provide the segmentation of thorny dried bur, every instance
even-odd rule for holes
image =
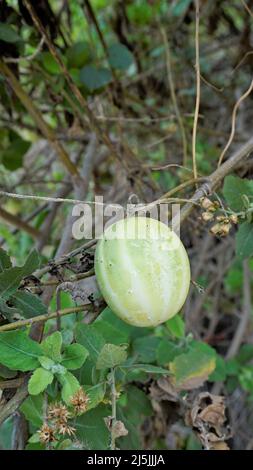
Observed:
[[[56,429],[59,434],[64,435],[72,436],[75,434],[76,430],[76,428],[72,427],[65,423],[61,421],[57,421],[55,424]]]
[[[41,428],[38,432],[41,443],[46,444],[53,442],[56,440],[55,435],[55,430],[47,424],[43,424]]]
[[[82,388],[80,388],[73,396],[70,400],[71,405],[74,407],[76,413],[79,414],[83,413],[87,411],[87,407],[88,405],[89,399],[88,395],[84,392]]]
[[[48,409],[48,418],[51,419],[57,419],[61,421],[62,422],[67,422],[68,419],[70,419],[71,415],[67,408],[64,404],[60,403],[56,403],[51,405],[50,405]]]

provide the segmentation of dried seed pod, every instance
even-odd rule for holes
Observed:
[[[214,204],[209,198],[205,197],[201,198],[200,202],[203,209],[208,210],[208,211],[213,210]]]
[[[207,222],[208,222],[214,218],[214,214],[211,212],[203,212],[201,216],[204,221]]]
[[[218,235],[222,237],[227,236],[232,226],[230,223],[220,223],[220,222],[211,227],[210,232],[215,235]]]
[[[238,216],[236,214],[232,214],[229,218],[229,219],[233,224],[237,224],[238,222]]]
[[[230,223],[224,223],[223,225],[222,223],[220,234],[220,236],[227,236],[232,226]]]
[[[225,217],[227,216],[221,215],[220,215],[216,217],[217,222],[225,222],[226,220],[226,218],[229,223],[229,220]]]

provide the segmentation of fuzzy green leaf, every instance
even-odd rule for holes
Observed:
[[[45,356],[41,356],[38,358],[39,362],[43,368],[47,370],[52,371],[52,368],[55,366],[55,362],[51,359]]]
[[[97,360],[96,367],[98,369],[102,369],[111,368],[123,363],[127,360],[126,346],[117,346],[113,344],[105,344],[100,353]]]
[[[45,339],[41,344],[41,347],[45,355],[52,359],[52,360],[57,362],[58,361],[60,362],[62,358],[61,352],[62,344],[62,336],[60,332],[56,331]]]
[[[64,402],[68,404],[70,403],[70,400],[81,387],[80,383],[79,382],[76,378],[71,372],[67,372],[66,374],[62,375],[57,375],[57,377],[62,386],[61,395]]]
[[[80,344],[75,343],[70,345],[66,347],[64,353],[61,363],[64,367],[68,369],[73,370],[80,368],[84,363],[89,354],[89,353],[85,347],[84,347]]]
[[[54,376],[50,371],[46,370],[43,368],[37,368],[33,373],[28,383],[28,392],[32,395],[37,395],[44,391],[47,387],[48,385],[52,383]]]

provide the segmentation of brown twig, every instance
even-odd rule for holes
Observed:
[[[19,386],[22,385],[24,381],[24,377],[22,377],[18,378],[9,380],[0,381],[0,388],[1,390],[15,388],[21,387]]]
[[[28,376],[25,380],[25,381],[21,387],[19,387],[16,393],[13,398],[11,398],[8,402],[1,406],[0,407],[0,425],[11,415],[18,409],[27,396],[28,392],[27,387],[27,383],[29,378]]]
[[[253,14],[249,7],[245,1],[246,0],[241,0],[241,4],[242,3],[244,7],[252,18],[253,18]]]
[[[81,107],[81,108],[85,109],[89,118],[89,122],[88,123],[91,131],[94,132],[95,131],[97,135],[105,144],[109,148],[113,155],[115,155],[118,159],[118,156],[114,146],[107,134],[101,130],[96,121],[91,110],[90,109],[86,100],[74,82],[60,56],[56,48],[52,42],[48,34],[37,15],[29,0],[24,0],[24,3],[28,10],[31,16],[36,27],[40,33],[44,38],[49,50],[59,66],[62,71],[65,78],[72,92],[77,99]],[[87,123],[85,120],[85,126]]]
[[[92,305],[88,304],[84,305],[82,305],[68,308],[53,312],[54,313],[48,314],[38,315],[38,316],[23,320],[21,320],[11,323],[9,323],[0,327],[0,332],[13,330],[27,326],[29,326],[39,322],[44,322],[52,319],[57,318],[58,314],[60,316],[64,316],[73,313],[77,313],[83,311],[90,310],[92,307]]]
[[[40,237],[40,232],[26,222],[14,215],[10,213],[4,209],[0,207],[0,217],[8,223],[15,227],[16,227],[24,231],[30,235],[36,240]]]
[[[63,164],[69,173],[74,177],[80,177],[77,169],[70,159],[69,156],[64,148],[59,142],[56,137],[52,128],[49,127],[49,126],[43,118],[41,112],[37,109],[32,100],[27,94],[24,90],[15,76],[11,70],[4,61],[0,58],[0,70],[10,85],[14,92],[18,97],[24,106],[33,118],[44,137],[49,141],[56,152],[60,160]]]

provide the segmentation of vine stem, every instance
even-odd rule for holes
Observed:
[[[172,72],[171,60],[170,55],[170,49],[165,30],[164,28],[161,28],[161,32],[164,44],[166,57],[166,63],[168,80],[170,91],[171,97],[179,127],[181,133],[183,149],[183,166],[187,166],[187,143],[186,134],[182,117],[179,108],[177,101]]]
[[[92,306],[93,305],[86,304],[78,306],[59,310],[49,314],[38,315],[38,316],[23,320],[19,320],[19,321],[7,324],[0,327],[0,332],[7,331],[15,330],[15,329],[31,325],[38,322],[45,321],[56,318],[59,316],[64,316],[72,313],[76,313],[80,312],[84,310],[90,310]]]
[[[112,407],[111,426],[111,450],[115,450],[116,448],[114,427],[117,419],[116,414],[116,407],[117,397],[115,381],[115,370],[113,367],[111,370],[111,401]]]
[[[227,143],[220,156],[218,163],[218,167],[221,165],[225,155],[233,140],[235,132],[236,118],[237,111],[241,103],[244,99],[248,97],[248,96],[251,92],[253,88],[253,80],[252,80],[248,88],[244,94],[238,99],[233,109],[232,116],[232,120],[231,131],[229,139]]]
[[[199,113],[200,101],[200,87],[201,79],[200,74],[199,51],[199,15],[200,17],[199,9],[200,11],[199,4],[199,0],[195,0],[195,8],[196,12],[195,16],[196,20],[195,31],[195,53],[196,61],[195,59],[196,81],[196,100],[195,107],[194,120],[192,138],[192,153],[193,175],[196,180],[197,176],[196,150],[196,146],[197,130]]]

